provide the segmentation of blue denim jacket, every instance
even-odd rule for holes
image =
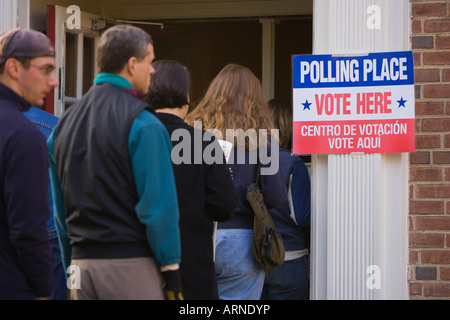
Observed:
[[[36,107],[31,107],[28,111],[23,113],[26,117],[32,121],[39,129],[43,133],[47,139],[56,125],[59,118],[55,116]],[[49,240],[57,238],[57,234],[53,216],[53,207],[52,194],[50,189],[49,192],[49,201],[51,209],[51,215],[47,222],[47,226],[49,234]]]

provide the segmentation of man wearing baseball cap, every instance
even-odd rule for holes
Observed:
[[[48,180],[48,158],[45,138],[33,123],[21,113],[33,106],[43,106],[46,95],[59,84],[55,72],[55,51],[49,39],[43,34],[33,30],[18,28],[6,32],[0,35],[0,299],[34,299],[49,298],[54,291],[55,281],[52,269],[53,263],[48,236],[46,221],[50,216]]]

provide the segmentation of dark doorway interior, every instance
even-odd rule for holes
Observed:
[[[284,19],[280,19],[275,28],[275,96],[273,97],[287,102],[292,103],[292,55],[303,54],[312,54],[312,16],[305,17]]]
[[[239,21],[235,22],[219,22],[171,23],[165,24],[163,31],[153,26],[148,31],[154,39],[156,59],[174,59],[186,66],[190,71],[192,80],[191,89],[191,101],[194,106],[203,95],[210,82],[221,69],[228,63],[236,63],[244,65],[253,71],[257,77],[261,78],[261,27],[257,21]]]
[[[237,63],[245,66],[252,70],[257,77],[261,80],[262,58],[262,26],[257,19],[250,20],[236,19],[237,20],[217,21],[166,22],[162,30],[157,26],[147,26],[143,27],[151,34],[154,41],[156,59],[174,59],[188,67],[192,78],[191,101],[194,106],[202,97],[210,82],[221,69],[228,63]],[[288,102],[292,101],[291,74],[291,54],[312,54],[312,17],[301,17],[279,18],[276,27],[275,66],[275,97]]]

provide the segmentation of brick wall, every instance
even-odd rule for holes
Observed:
[[[410,156],[410,213],[409,217],[410,227],[409,245],[410,253],[410,299],[450,299],[450,0],[411,0],[412,28],[411,40],[415,66],[416,98],[416,152]]]

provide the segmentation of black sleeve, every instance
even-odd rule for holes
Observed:
[[[44,136],[37,130],[25,129],[16,136],[9,150],[9,158],[5,180],[5,195],[7,206],[8,223],[10,232],[10,240],[17,254],[20,265],[26,276],[29,284],[36,296],[47,297],[51,295],[54,287],[54,279],[52,271],[52,259],[46,221],[50,217],[49,192],[47,147]]]
[[[238,204],[239,197],[233,183],[230,169],[226,163],[222,153],[223,163],[215,163],[206,165],[205,189],[206,201],[206,206],[205,208],[209,218],[215,221],[222,222],[228,220],[232,217],[232,213]],[[220,145],[214,140],[212,143],[218,144],[216,150],[221,151]]]

